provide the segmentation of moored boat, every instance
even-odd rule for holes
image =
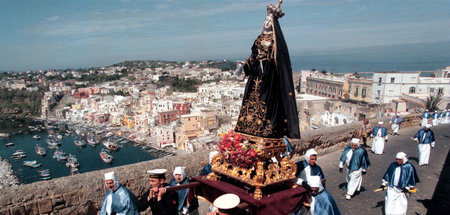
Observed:
[[[102,144],[104,145],[106,149],[113,151],[115,151],[119,148],[117,144],[107,141],[106,141]]]
[[[42,138],[38,135],[33,135],[32,137],[35,139],[39,139]]]
[[[46,155],[46,151],[45,148],[41,147],[38,146],[38,144],[35,148],[36,155],[37,154],[42,156]]]
[[[25,166],[30,167],[38,163],[36,162],[38,161],[34,160],[32,161],[24,161],[23,164]]]
[[[100,152],[100,156],[103,162],[107,163],[111,163],[113,159],[113,156],[109,155],[105,150],[102,150],[101,154]]]
[[[10,142],[8,143],[5,144],[5,146],[9,147],[7,146],[12,146],[16,143]]]

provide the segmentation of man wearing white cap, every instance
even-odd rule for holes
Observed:
[[[198,208],[191,208],[188,206],[187,199],[189,188],[181,190],[177,190],[178,198],[178,213],[179,215],[192,214],[198,214],[198,210],[195,210]],[[174,187],[172,186],[177,186],[190,183],[190,181],[186,176],[186,174],[185,167],[175,167],[173,174],[174,177],[169,184],[169,186]]]
[[[435,139],[433,131],[429,128],[433,127],[429,124],[428,124],[424,126],[426,127],[418,131],[414,138],[414,141],[418,142],[419,165],[421,166],[424,165],[428,165],[429,161],[430,154],[431,148],[434,148],[435,144]]]
[[[375,153],[376,154],[383,154],[384,149],[384,145],[385,143],[388,139],[388,133],[386,128],[384,126],[383,128],[383,123],[381,120],[379,123],[378,121],[378,126],[374,128],[371,134],[371,137],[375,137],[372,144],[371,151]]]
[[[388,185],[387,191],[385,197],[385,215],[399,215],[401,214],[406,215],[407,209],[407,195],[409,192],[409,190],[415,187],[416,183],[420,182],[415,169],[413,165],[409,163],[406,155],[403,151],[396,154],[396,161],[391,164],[384,175],[382,181],[382,185],[379,187],[383,189]]]
[[[365,175],[367,168],[371,165],[366,150],[359,146],[359,138],[353,138],[349,146],[345,148],[340,159],[339,168],[339,172],[343,173],[343,165],[347,166],[347,174],[346,178],[347,184],[347,189],[346,198],[348,201],[351,197],[355,192],[360,190],[362,182],[362,175]]]
[[[319,176],[311,176],[308,182],[308,183],[311,188],[311,192],[310,190],[309,193],[311,197],[311,204],[310,202],[311,210],[310,208],[311,215],[319,214],[322,215],[340,215],[340,213],[336,203],[333,198],[322,185],[322,184],[321,180]]]
[[[398,135],[398,130],[399,132],[400,125],[404,120],[401,116],[400,118],[400,114],[397,113],[391,120],[390,122],[392,125],[391,124],[392,134],[395,135],[393,136]]]
[[[109,215],[113,214],[128,215],[138,215],[139,213],[136,206],[136,199],[134,195],[130,191],[120,184],[116,177],[114,172],[109,172],[105,174],[105,184],[108,189],[104,197],[100,213],[100,215]]]
[[[439,124],[439,121],[440,115],[436,109],[434,113],[433,113],[431,117],[432,119],[432,125],[435,126]]]
[[[420,125],[425,126],[427,123],[428,125],[428,119],[431,118],[431,115],[428,111],[428,109],[425,109],[425,111],[422,115],[421,117],[422,119],[422,124]]]
[[[247,215],[246,211],[243,210],[237,207],[238,206],[240,202],[240,198],[235,194],[229,193],[230,194],[225,194],[220,196],[214,200],[213,204],[217,209],[216,211],[207,213],[207,215]]]
[[[165,169],[155,169],[151,170],[148,170],[150,188],[138,202],[139,211],[145,211],[150,206],[153,215],[178,215],[178,196],[176,192],[169,191],[168,193],[166,190],[167,184],[164,183],[165,179],[165,173],[168,171]]]
[[[218,151],[213,151],[209,153],[209,163],[204,166],[201,172],[201,176],[205,176],[212,172],[212,168],[211,163],[214,156],[218,154]]]
[[[317,158],[317,153],[314,149],[310,149],[306,152],[305,156],[305,160],[300,162],[296,163],[297,169],[297,177],[296,182],[297,184],[302,186],[310,192],[310,188],[308,184],[308,181],[311,176],[319,176],[323,182],[324,184],[325,180],[323,172],[320,166],[316,164]]]

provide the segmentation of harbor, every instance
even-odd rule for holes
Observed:
[[[10,165],[11,172],[2,173],[0,176],[16,175],[16,181],[10,180],[12,185],[20,183],[25,184],[86,172],[130,164],[154,159],[166,156],[173,156],[174,153],[155,148],[148,146],[141,146],[137,143],[115,135],[111,132],[105,132],[81,126],[61,124],[57,125],[50,125],[46,124],[41,126],[31,126],[28,132],[19,133],[6,138],[0,139],[0,155],[4,160],[5,165]]]

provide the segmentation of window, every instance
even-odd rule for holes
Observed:
[[[415,87],[410,87],[409,89],[409,93],[415,93],[416,89]]]
[[[438,90],[438,94],[443,94],[443,92],[444,88],[439,88]]]
[[[382,80],[381,76],[380,78],[379,76],[378,84],[381,84]]]
[[[430,88],[429,91],[430,93],[434,93],[434,88]]]
[[[380,90],[377,90],[377,95],[379,98],[380,94]]]
[[[358,87],[356,87],[355,90],[354,96],[357,97],[358,95]]]
[[[391,77],[391,83],[394,83],[395,81],[395,77]]]
[[[365,98],[366,96],[366,90],[368,89],[364,88],[362,90],[362,97]]]

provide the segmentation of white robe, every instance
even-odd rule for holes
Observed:
[[[397,167],[395,170],[394,176],[394,187],[389,186],[385,197],[385,214],[388,215],[406,215],[408,201],[407,203],[407,198],[406,194],[397,188],[395,186],[397,186],[400,178],[401,171],[401,167]]]
[[[346,180],[348,184],[347,185],[347,195],[348,195],[352,196],[355,192],[356,191],[360,191],[360,190],[362,183],[362,168],[359,169],[351,172],[349,172],[347,168],[347,175]]]
[[[439,119],[432,119],[432,125],[435,126],[439,124]]]
[[[430,144],[418,144],[419,161],[419,165],[429,164],[429,160],[431,148]]]
[[[373,143],[371,149],[371,151],[375,153],[376,154],[383,154],[384,147],[385,141],[386,138],[387,140],[387,135],[385,138],[381,137],[381,129],[379,129],[374,139],[373,138]]]
[[[424,127],[427,123],[428,125],[428,119],[424,118],[422,120],[422,127]]]
[[[398,134],[399,129],[399,125],[397,124],[392,124],[391,128],[393,132],[393,133],[397,133]]]

